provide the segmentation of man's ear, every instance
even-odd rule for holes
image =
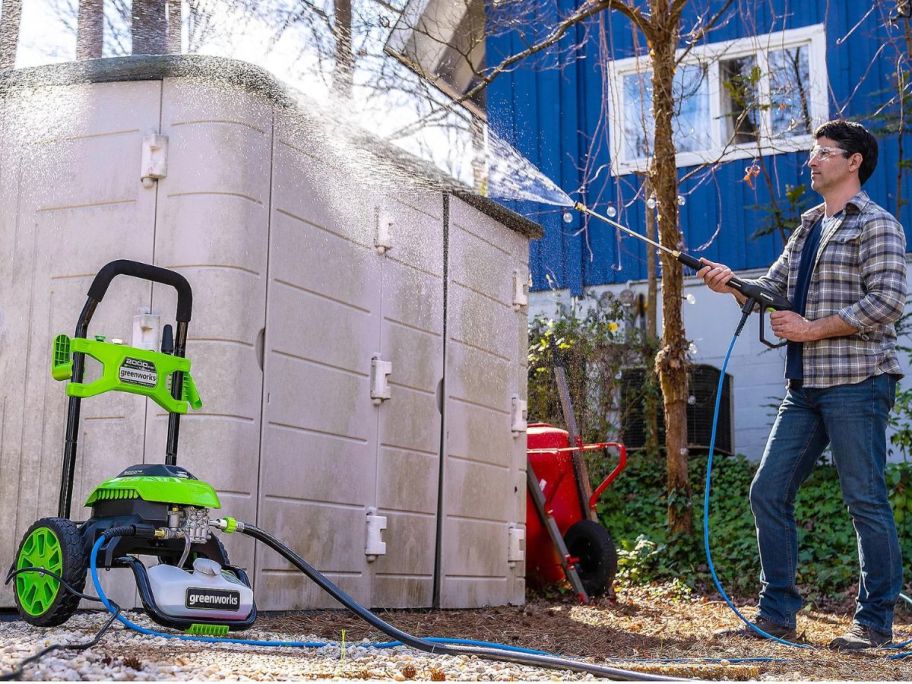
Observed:
[[[863,155],[857,152],[850,155],[850,170],[854,171],[859,169],[863,162]]]

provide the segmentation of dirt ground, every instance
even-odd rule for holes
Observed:
[[[667,675],[708,679],[745,680],[756,679],[799,680],[912,681],[912,660],[888,660],[885,656],[897,653],[885,650],[860,654],[838,654],[824,648],[830,639],[848,629],[851,615],[847,605],[824,611],[806,609],[799,615],[799,639],[813,647],[800,649],[769,642],[714,636],[716,631],[741,624],[723,601],[698,597],[682,598],[672,587],[657,587],[619,590],[616,600],[603,599],[593,605],[581,606],[568,599],[532,599],[526,606],[452,611],[379,611],[382,618],[414,635],[460,637],[518,645],[570,656],[584,657],[613,666]],[[267,630],[312,633],[326,639],[340,639],[343,628],[349,641],[366,638],[383,640],[384,636],[360,620],[337,610],[262,616],[256,626]],[[896,642],[912,638],[912,611],[900,604],[896,618]],[[705,657],[729,659],[727,663],[649,663],[638,659],[689,659]],[[732,662],[732,658],[779,658],[774,662]],[[739,609],[750,618],[753,614],[752,604],[739,601]]]

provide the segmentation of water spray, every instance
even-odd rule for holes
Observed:
[[[792,310],[793,306],[788,299],[771,290],[733,276],[728,282],[727,285],[744,296],[746,300],[742,308],[742,318],[735,335],[739,334],[750,313],[759,305],[760,321],[760,340],[770,348],[779,348],[788,342],[774,343],[766,339],[764,329],[765,311]],[[685,252],[667,247],[638,233],[618,222],[598,213],[577,201],[572,207],[583,213],[588,214],[672,256],[685,266],[697,271],[709,265]]]

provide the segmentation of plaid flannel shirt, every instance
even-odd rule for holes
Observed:
[[[858,330],[854,334],[803,343],[803,386],[820,388],[843,384],[853,384],[882,373],[902,374],[895,350],[896,333],[893,323],[903,315],[907,293],[904,231],[899,222],[889,213],[875,203],[862,190],[847,203],[842,219],[822,235],[807,294],[805,318],[812,321],[835,315]],[[783,252],[766,275],[753,281],[765,287],[770,287],[791,300],[795,291],[802,249],[811,228],[825,213],[822,204],[803,214],[800,226],[791,235]]]

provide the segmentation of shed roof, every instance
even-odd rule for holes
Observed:
[[[0,73],[0,98],[32,88],[90,83],[156,80],[167,78],[196,78],[225,83],[265,97],[275,105],[299,115],[302,125],[313,125],[321,134],[345,137],[346,148],[361,150],[371,155],[371,161],[377,170],[394,169],[397,182],[406,181],[417,188],[452,193],[509,228],[531,239],[539,239],[543,233],[541,226],[487,197],[480,195],[461,182],[447,175],[435,166],[360,128],[354,128],[349,125],[339,127],[329,114],[315,103],[309,108],[306,97],[283,83],[267,70],[244,61],[222,57],[198,55],[141,55],[79,61],[10,70]]]

